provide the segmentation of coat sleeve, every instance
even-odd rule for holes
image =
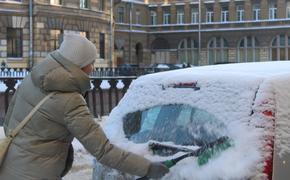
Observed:
[[[77,138],[92,155],[101,163],[112,168],[131,174],[140,176],[144,176],[148,172],[150,161],[139,155],[129,152],[123,150],[117,147],[110,143],[110,142],[104,133],[101,127],[94,121],[93,117],[90,112],[84,99],[80,94],[74,94],[67,102],[65,106],[65,122],[69,131],[71,132],[73,136]]]

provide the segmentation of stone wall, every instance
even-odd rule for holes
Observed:
[[[69,31],[74,31],[85,32],[87,36],[96,46],[99,52],[99,33],[105,33],[105,59],[97,59],[95,66],[105,67],[109,66],[111,54],[110,51],[111,44],[110,21],[110,2],[106,0],[103,11],[99,6],[99,0],[90,0],[89,5],[87,9],[80,9],[79,1],[75,0],[63,0],[63,5],[51,5],[49,0],[34,0],[33,19],[33,59],[34,65],[42,61],[46,57],[48,53],[56,49],[59,45],[53,47],[52,42],[55,38],[52,31],[58,31],[62,33]],[[0,13],[0,62],[5,61],[9,67],[27,67],[30,58],[29,54],[30,36],[28,10],[28,0],[26,0],[21,3],[0,2],[0,6],[6,10]],[[21,58],[7,58],[7,28],[21,28],[23,33],[23,39],[22,43],[23,55]]]

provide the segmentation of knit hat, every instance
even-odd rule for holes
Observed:
[[[96,60],[97,56],[97,51],[95,45],[90,41],[86,38],[76,34],[70,34],[64,36],[64,39],[58,51],[62,56],[73,63],[81,68],[82,68],[92,63]]]

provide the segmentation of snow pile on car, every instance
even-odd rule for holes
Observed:
[[[164,177],[165,179],[245,179],[253,177],[260,178],[265,177],[262,171],[265,157],[269,156],[270,148],[263,137],[273,135],[273,121],[271,121],[261,113],[265,110],[274,110],[276,105],[273,101],[274,98],[281,102],[289,87],[287,84],[279,83],[275,85],[279,90],[272,88],[273,83],[278,77],[273,77],[269,81],[265,79],[274,72],[271,63],[257,64],[253,63],[250,69],[245,68],[246,64],[233,65],[217,67],[219,66],[212,66],[187,69],[148,75],[137,79],[130,87],[127,93],[120,103],[118,108],[113,110],[104,125],[105,132],[112,142],[123,148],[145,156],[146,157],[153,160],[164,160],[164,157],[153,156],[146,148],[147,144],[134,144],[126,139],[122,127],[122,118],[128,113],[140,110],[144,110],[153,106],[171,104],[185,104],[202,109],[214,115],[228,127],[226,134],[234,141],[234,146],[225,151],[218,156],[210,160],[210,162],[203,166],[198,166],[194,157],[185,159],[172,168],[169,174]],[[288,113],[290,108],[287,102],[286,107],[282,107],[277,114],[282,120],[278,126],[278,131],[276,135],[280,140],[283,147],[284,151],[290,151],[285,146],[289,145],[289,123],[286,123],[289,118],[289,114],[282,113],[288,108]],[[174,88],[172,85],[180,83],[190,83],[195,81],[200,90],[195,90],[188,88]],[[264,92],[257,97],[257,91],[261,85],[270,87],[268,92]],[[281,67],[278,74],[289,73],[289,63],[286,67],[282,62]],[[269,100],[267,104],[263,102],[253,104],[255,98]],[[255,127],[259,124],[263,124],[263,129]],[[234,71],[239,68],[239,72]],[[252,122],[253,126],[249,126]]]

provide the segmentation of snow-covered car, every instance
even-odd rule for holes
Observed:
[[[169,173],[161,179],[184,180],[206,180],[221,179],[225,180],[266,179],[281,180],[290,178],[290,62],[286,61],[245,63],[197,67],[164,72],[142,76],[133,82],[125,95],[117,106],[113,109],[108,118],[102,125],[106,134],[111,141],[118,146],[141,155],[153,161],[163,161],[178,157],[190,152],[194,152],[200,148],[223,137],[227,137],[231,143],[229,147],[215,153],[204,163],[199,163],[199,157],[193,156],[183,159],[171,168]],[[94,179],[134,179],[138,178],[111,169],[95,162],[93,175]]]

